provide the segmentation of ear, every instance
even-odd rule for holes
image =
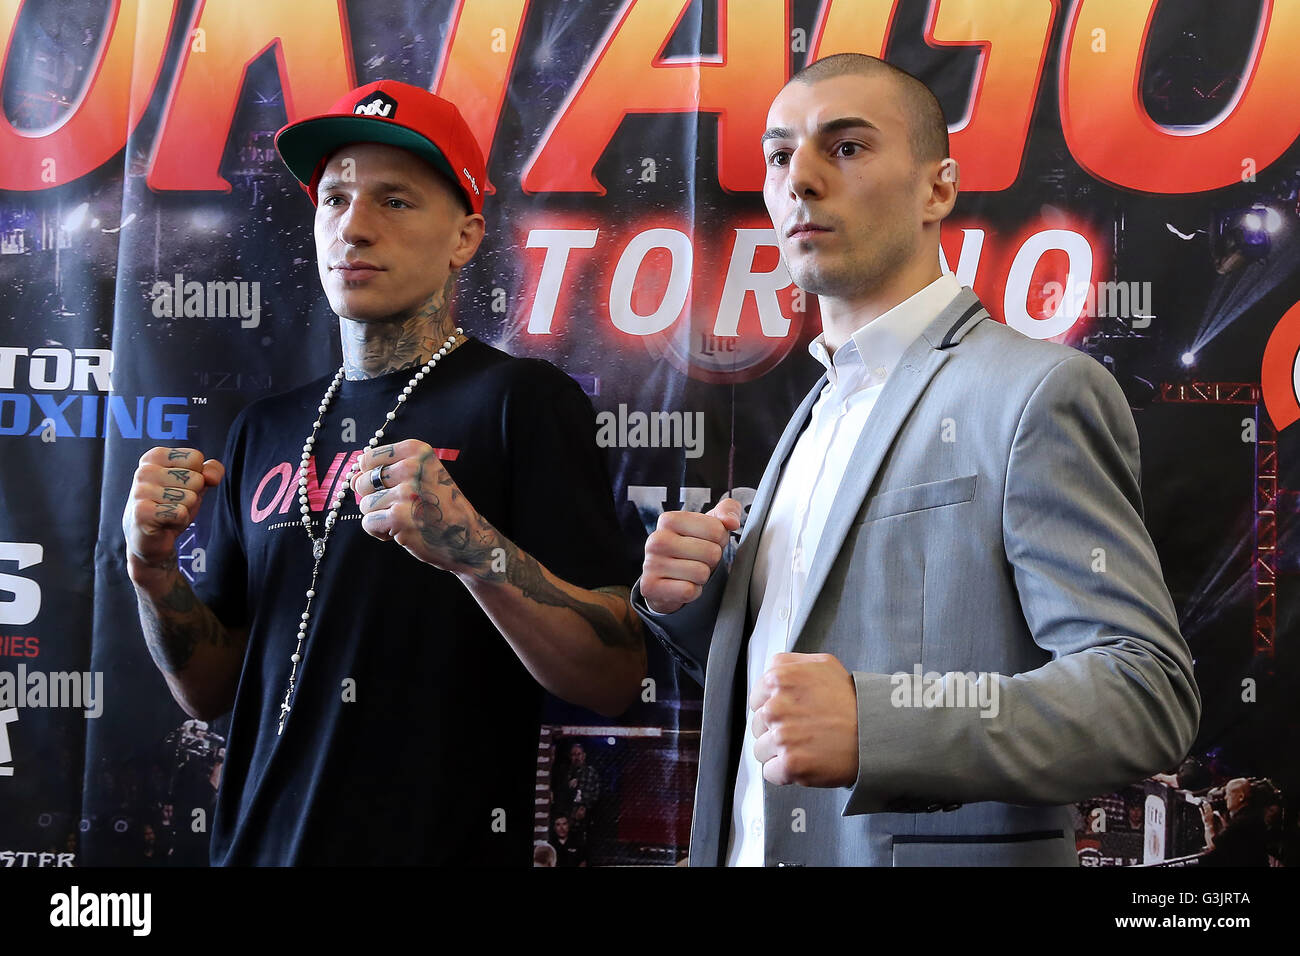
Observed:
[[[485,218],[480,214],[470,214],[462,217],[459,222],[457,234],[457,243],[453,248],[450,263],[451,268],[457,270],[464,266],[475,254],[485,234]]]
[[[923,212],[923,221],[927,223],[940,221],[949,215],[954,207],[959,190],[960,170],[957,161],[950,156],[936,163],[928,164],[926,184],[928,191]]]

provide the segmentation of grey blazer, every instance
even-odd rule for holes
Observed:
[[[1201,712],[1191,661],[1141,510],[1138,439],[1132,415],[1114,378],[1097,361],[1069,347],[1031,339],[989,318],[973,292],[965,288],[909,347],[881,392],[833,504],[793,625],[794,652],[834,654],[853,675],[858,707],[859,769],[855,785],[841,790],[764,784],[766,865],[1074,865],[1077,861],[1068,803],[1106,793],[1177,764],[1193,743]],[[670,616],[650,613],[636,587],[633,602],[646,625],[705,689],[690,858],[692,865],[725,864],[741,735],[745,730],[745,658],[749,588],[758,544],[783,467],[825,382],[824,376],[796,410],[765,470],[730,569],[719,565],[700,598]],[[951,686],[958,671],[982,682],[984,706],[965,706],[950,689],[944,706],[930,706],[945,686],[924,676],[943,674]]]

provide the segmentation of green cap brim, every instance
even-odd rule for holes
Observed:
[[[405,149],[424,159],[451,181],[458,193],[462,192],[460,183],[443,153],[422,134],[391,121],[374,119],[361,116],[326,116],[307,120],[283,130],[274,143],[284,164],[304,187],[310,187],[312,178],[320,161],[342,147],[355,143],[379,143]]]

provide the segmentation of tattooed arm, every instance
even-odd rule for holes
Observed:
[[[555,695],[608,716],[617,716],[635,702],[648,666],[640,621],[629,604],[629,587],[614,586],[585,590],[562,580],[503,536],[494,531],[499,557],[457,574],[536,679]]]
[[[198,600],[178,567],[175,551],[176,538],[193,521],[207,488],[215,486],[225,472],[221,464],[191,449],[153,448],[141,458],[123,517],[129,575],[135,587],[146,644],[178,704],[193,717],[210,720],[228,711],[232,705],[249,632],[224,627],[211,610]]]
[[[647,667],[640,620],[630,606],[628,587],[581,588],[562,580],[494,528],[465,498],[427,444],[412,440],[368,450],[352,483],[364,515],[363,528],[374,537],[395,541],[425,563],[457,574],[538,682],[556,696],[609,716],[620,714],[635,700]],[[382,468],[382,488],[372,484],[372,472]]]

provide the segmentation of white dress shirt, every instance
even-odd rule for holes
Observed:
[[[790,631],[831,506],[839,489],[849,461],[887,379],[909,345],[962,289],[952,273],[945,274],[857,331],[831,357],[822,333],[809,346],[810,353],[826,367],[828,380],[811,411],[811,416],[782,470],[761,537],[750,584],[749,606],[756,621],[748,642],[746,697],[770,666],[774,654],[790,650],[795,637]],[[763,866],[765,845],[762,767],[754,755],[753,714],[746,705],[746,724],[735,788],[728,858],[729,866]]]

